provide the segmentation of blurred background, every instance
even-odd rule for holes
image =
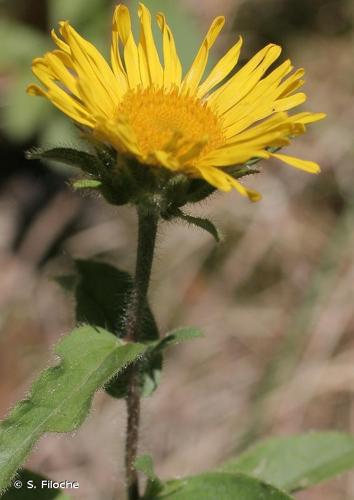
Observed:
[[[295,65],[306,67],[307,110],[327,112],[328,119],[315,125],[287,151],[321,163],[323,173],[314,177],[272,161],[263,164],[263,173],[247,180],[249,185],[263,193],[264,201],[251,205],[236,193],[216,195],[196,211],[214,219],[225,239],[218,247],[205,232],[181,225],[161,225],[150,297],[162,332],[181,325],[201,325],[206,338],[169,350],[161,386],[151,399],[144,401],[141,451],[153,454],[158,473],[164,478],[194,473],[215,466],[260,437],[324,429],[354,431],[354,260],[353,243],[354,197],[353,99],[354,85],[353,45],[354,0],[174,0],[144,0],[153,11],[165,10],[184,63],[187,68],[213,16],[225,13],[228,22],[213,54],[216,59],[242,34],[244,39],[243,61],[268,42],[278,42],[284,47],[283,60],[289,56]],[[108,0],[0,0],[0,327],[0,417],[4,416],[16,400],[23,397],[42,368],[53,362],[52,345],[73,326],[73,300],[57,286],[53,278],[72,269],[72,257],[104,258],[127,270],[133,270],[135,254],[135,215],[132,209],[108,207],[96,197],[81,198],[67,187],[71,169],[25,161],[23,151],[35,145],[77,145],[76,131],[69,121],[46,101],[25,95],[25,85],[35,80],[30,73],[31,60],[52,47],[48,32],[61,19],[69,19],[82,34],[95,42],[104,53],[108,53],[113,2]],[[80,490],[72,492],[74,498],[92,500],[109,498],[116,484],[123,488],[124,405],[101,392],[96,396],[90,418],[76,434],[48,436],[38,444],[27,465],[55,479],[80,481]],[[298,500],[354,499],[354,474],[350,474],[297,495]],[[136,1],[126,3],[135,9]]]

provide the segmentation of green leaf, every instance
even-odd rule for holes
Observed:
[[[349,470],[354,467],[354,439],[351,435],[333,432],[323,433],[311,433],[297,436],[272,438],[258,444],[243,453],[238,457],[225,463],[220,469],[226,472],[240,472],[249,474],[267,481],[290,492],[304,489]]]
[[[146,346],[139,344],[125,344],[110,333],[100,328],[85,326],[75,330],[69,335],[60,341],[55,351],[61,360],[59,364],[45,371],[34,384],[31,393],[28,398],[17,405],[8,417],[0,424],[0,491],[5,488],[34,445],[45,432],[69,432],[78,428],[88,414],[94,393],[117,373],[144,353]]]
[[[185,327],[174,330],[168,334],[161,340],[150,342],[151,349],[147,351],[139,362],[141,373],[141,395],[148,398],[157,388],[160,382],[163,365],[163,359],[162,354],[163,350],[173,345],[179,344],[183,342],[204,336],[198,329]],[[126,393],[127,380],[122,373],[116,377],[117,381],[116,390],[118,389],[118,397],[124,397]],[[128,377],[131,367],[128,367],[126,376]],[[115,397],[115,394],[110,392],[112,389],[108,392]]]
[[[46,482],[43,485],[42,481],[49,481],[46,477],[25,469],[20,471],[12,483],[12,485],[4,494],[0,499],[5,500],[70,500],[70,497],[64,493],[61,489],[49,489]]]
[[[89,153],[71,148],[58,147],[46,150],[40,148],[32,149],[26,153],[26,158],[30,160],[51,160],[57,162],[63,163],[70,166],[79,168],[85,172],[96,175],[102,167],[102,165],[98,158]]]
[[[161,379],[161,373],[163,366],[163,359],[161,353],[159,352],[151,354],[148,350],[141,359],[134,365],[128,367],[113,378],[105,387],[108,394],[113,397],[119,399],[125,398],[127,394],[127,388],[131,373],[131,370],[135,369],[138,365],[140,381],[140,395],[143,397],[149,397],[157,388]]]
[[[78,283],[76,289],[76,318],[78,322],[86,323],[102,327],[120,337],[124,336],[124,318],[131,294],[133,286],[133,281],[129,273],[122,271],[111,265],[106,263],[88,260],[76,260],[75,262],[78,275]],[[158,334],[156,325],[150,309],[146,305],[145,318],[142,340],[154,340],[158,338]]]
[[[177,329],[169,333],[161,340],[150,342],[150,347],[139,362],[141,374],[141,394],[144,398],[150,396],[157,388],[160,382],[163,365],[163,359],[162,354],[163,350],[173,345],[176,345],[186,341],[192,340],[204,336],[199,330],[195,328],[186,327]],[[115,388],[112,393],[112,383],[110,383],[108,392],[115,397],[125,397],[128,378],[130,371],[133,367],[128,367],[125,373],[119,374],[116,378]],[[117,395],[114,393],[118,390]]]
[[[133,280],[129,274],[114,267],[109,264],[87,260],[77,260],[76,265],[79,276],[79,280],[76,290],[76,321],[102,327],[120,337],[124,335],[124,322],[127,306],[129,302],[133,286]],[[161,353],[147,353],[139,362],[141,395],[146,396],[151,394],[158,386],[162,367],[162,358]],[[148,304],[146,304],[143,316],[141,342],[156,341],[159,337],[158,328]],[[123,399],[126,395],[127,383],[130,373],[129,368],[115,377],[106,387],[107,392],[114,397]]]
[[[74,190],[88,189],[92,189],[96,190],[100,188],[102,186],[102,182],[98,180],[88,179],[81,179],[79,180],[73,181],[72,184],[71,184]]]
[[[204,336],[202,332],[198,328],[190,327],[182,327],[171,331],[167,333],[165,337],[161,340],[155,344],[155,349],[159,350],[164,349],[173,345],[177,345],[183,342],[200,338]]]
[[[219,472],[214,472],[167,482],[165,488],[157,496],[143,497],[147,500],[289,500],[291,497],[272,486],[256,479],[242,474],[231,474]]]
[[[215,226],[209,219],[205,218],[196,217],[189,215],[185,214],[185,213],[178,209],[176,210],[174,215],[179,218],[190,224],[194,225],[206,231],[213,236],[216,242],[220,242],[220,235],[218,230]]]
[[[138,457],[134,463],[135,468],[139,471],[146,475],[148,479],[145,494],[143,498],[155,498],[157,494],[161,492],[164,488],[163,484],[156,475],[154,471],[154,467],[152,457],[149,455],[144,455],[139,457]]]
[[[75,293],[76,303],[76,319],[79,322],[102,327],[120,337],[124,335],[122,331],[123,325],[123,320],[132,287],[132,279],[128,273],[119,270],[109,264],[87,260],[76,260],[75,262],[78,275],[78,281]]]
[[[153,461],[151,456],[146,454],[139,457],[135,460],[134,465],[135,469],[141,472],[146,475],[149,479],[156,479],[156,474],[155,476]]]

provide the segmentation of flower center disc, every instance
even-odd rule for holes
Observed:
[[[193,97],[180,95],[176,89],[167,93],[160,89],[146,89],[142,90],[127,91],[118,109],[118,114],[123,115],[134,132],[141,154],[147,157],[155,151],[170,149],[179,157],[188,152],[193,145],[205,141],[205,145],[201,148],[198,158],[225,143],[219,118],[200,100]]]

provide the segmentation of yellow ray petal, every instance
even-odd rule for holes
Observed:
[[[211,153],[201,160],[198,163],[204,167],[205,166],[226,167],[232,165],[239,165],[244,163],[254,157],[261,158],[269,158],[270,155],[269,152],[263,149],[258,150],[254,148],[245,146],[241,147],[230,149],[217,150]]]
[[[69,95],[60,85],[62,81],[56,74],[55,68],[47,64],[51,62],[50,54],[46,54],[45,58],[38,58],[33,61],[32,66],[32,70],[35,75],[48,90],[40,95],[45,95],[56,106],[75,121],[87,126],[94,127],[95,121],[83,104],[82,102],[77,100],[74,95]],[[32,86],[28,88],[30,92],[38,92],[38,86]]]
[[[146,89],[147,88],[151,86],[151,82],[150,78],[148,62],[147,63],[146,55],[142,46],[140,42],[138,45],[138,60],[140,75],[141,82],[141,86]]]
[[[179,157],[179,161],[182,165],[187,164],[192,160],[199,156],[202,151],[205,147],[208,141],[208,138],[201,138],[201,140],[192,145],[186,153]]]
[[[97,117],[97,124],[94,132],[97,138],[111,144],[119,151],[135,156],[138,160],[142,161],[142,159],[136,140],[135,134],[129,124],[119,117],[113,120],[108,120],[103,117]]]
[[[77,78],[73,76],[72,72],[67,68],[63,62],[61,55],[66,53],[61,53],[58,51],[45,54],[44,61],[47,65],[51,69],[56,80],[62,82],[69,91],[76,97],[80,99],[80,94],[78,90]]]
[[[275,92],[281,81],[292,69],[290,60],[287,60],[274,70],[266,77],[259,81],[253,89],[242,99],[227,111],[223,116],[223,121],[224,127],[228,127],[241,119],[245,114],[250,115],[254,108],[259,108],[259,102],[263,105],[267,102],[273,102],[275,99]]]
[[[288,114],[284,112],[279,112],[268,118],[264,121],[253,126],[242,132],[238,134],[233,138],[228,139],[225,143],[225,146],[236,143],[240,140],[246,140],[252,138],[272,129],[281,127],[285,127],[290,128],[289,119]]]
[[[51,86],[53,82],[54,76],[52,70],[48,67],[43,58],[37,58],[33,60],[32,65],[32,71],[35,76],[47,87]]]
[[[289,81],[294,82],[296,78],[300,78],[301,73],[296,72],[279,85],[271,85],[267,90],[264,86],[268,77],[261,81],[255,89],[248,95],[246,99],[242,101],[225,115],[224,126],[226,126],[225,136],[228,141],[257,121],[264,119],[276,112],[289,109],[302,103],[304,98],[303,94],[289,97],[287,101],[282,101],[279,96],[284,94],[284,90],[287,86]],[[270,73],[269,77],[273,76]]]
[[[66,68],[70,69],[73,75],[77,76],[76,73],[71,55],[61,50],[55,50],[51,52],[51,53],[55,55],[63,64]]]
[[[47,96],[50,101],[59,109],[77,123],[88,127],[92,129],[96,126],[96,122],[92,116],[79,104],[75,100],[68,96],[65,92],[58,88],[54,89],[49,89]]]
[[[296,168],[298,168],[307,172],[310,173],[316,174],[320,172],[320,168],[318,164],[314,162],[300,159],[298,158],[282,154],[276,153],[271,153],[270,156],[274,157]]]
[[[248,160],[254,156],[259,156],[259,152],[264,150],[266,158],[269,156],[265,150],[269,147],[282,147],[288,145],[290,142],[288,135],[290,134],[291,128],[290,126],[286,131],[277,129],[262,133],[251,139],[245,139],[215,150],[214,155],[214,164],[218,166],[238,164]]]
[[[181,84],[182,74],[182,66],[180,60],[178,56],[174,39],[171,31],[166,21],[165,16],[161,13],[157,13],[157,21],[163,36],[163,43],[164,65],[164,88],[169,89],[171,85],[175,85],[179,86]]]
[[[114,14],[115,24],[118,34],[118,38],[122,41],[124,54],[124,60],[129,88],[133,89],[141,85],[138,49],[133,36],[131,24],[130,14],[128,8],[124,5],[120,4],[117,7]]]
[[[237,190],[241,195],[247,197],[252,201],[257,201],[262,198],[259,193],[253,190],[246,187],[238,181],[225,172],[217,168],[211,167],[203,167],[198,169],[200,176],[213,186],[220,190],[228,192],[233,188]]]
[[[222,114],[239,102],[250,92],[259,81],[266,71],[281,54],[281,48],[273,44],[269,44],[260,51],[245,65],[219,89],[212,93],[208,100],[209,105],[219,113],[217,114]]]
[[[158,164],[159,164],[170,170],[174,171],[178,171],[180,167],[180,164],[178,160],[172,154],[167,151],[161,150],[157,150],[156,152],[155,150],[152,156],[157,160]]]
[[[281,93],[279,93],[279,98],[288,96],[295,91],[304,84],[304,80],[301,80],[305,73],[304,68],[297,69],[298,70],[279,86],[279,91],[281,91]]]
[[[246,187],[237,180],[231,177],[230,182],[231,183],[232,183],[233,188],[235,188],[241,195],[246,196],[253,202],[256,202],[262,199],[262,198],[261,194],[254,190]]]
[[[225,55],[214,67],[211,71],[209,75],[203,83],[199,87],[197,93],[197,97],[201,98],[204,96],[217,85],[224,80],[227,76],[237,64],[238,62],[243,41],[241,36],[239,40]]]
[[[27,86],[26,91],[28,95],[34,96],[47,97],[47,92],[46,92],[41,88],[37,85],[33,84],[31,84]]]
[[[276,134],[282,134],[284,138],[293,135],[298,129],[299,126],[303,132],[304,128],[303,124],[292,122],[286,113],[277,113],[277,114],[261,123],[250,128],[236,135],[233,139],[226,142],[222,149],[232,146],[239,145],[243,143],[249,143],[256,140],[267,140],[269,139],[268,135],[273,133]],[[264,144],[271,146],[271,142],[268,144]]]
[[[297,93],[295,95],[283,98],[276,101],[273,106],[273,111],[276,112],[282,111],[286,111],[300,105],[301,104],[305,102],[307,98],[306,94],[302,93]]]
[[[322,120],[322,119],[326,118],[327,115],[324,113],[317,113],[304,112],[296,114],[290,117],[293,122],[296,123],[301,123],[305,125],[306,124],[311,123]]]
[[[200,175],[200,177],[204,178],[208,183],[221,190],[226,192],[231,190],[232,186],[226,173],[212,166],[202,167],[196,168]]]
[[[118,5],[114,11],[112,23],[112,31],[111,54],[111,63],[114,74],[118,81],[119,85],[124,93],[128,90],[128,82],[126,73],[120,53],[119,46],[120,38],[119,34],[118,21],[120,5]]]
[[[62,89],[52,82],[48,90],[45,94],[48,99],[59,109],[64,113],[71,118],[77,123],[84,125],[90,128],[94,128],[96,122],[90,113],[74,98],[70,96]]]
[[[98,50],[94,46],[79,35],[67,22],[61,23],[61,32],[67,44],[70,46],[72,57],[80,79],[80,84],[87,89],[95,88],[96,99],[100,99],[100,107],[105,109],[108,114],[112,110],[112,106],[117,106],[119,99],[122,95],[122,91],[119,87],[118,83],[110,67]]]
[[[54,29],[52,29],[51,32],[51,36],[55,44],[64,52],[68,54],[70,54],[71,53],[70,48],[65,42],[58,37]]]
[[[270,46],[268,50],[264,55],[263,61],[251,72],[247,71],[243,72],[243,67],[233,78],[233,85],[227,88],[223,94],[217,100],[215,104],[218,114],[223,114],[240,103],[247,102],[253,102],[248,100],[249,93],[253,91],[259,83],[262,85],[260,80],[266,71],[280,55],[281,51],[280,47],[276,46]]]
[[[182,83],[182,94],[194,94],[202,78],[208,59],[209,52],[216,40],[225,22],[225,17],[219,16],[212,23],[192,65],[185,77]]]
[[[141,34],[139,46],[140,65],[143,66],[142,71],[148,74],[150,85],[163,86],[163,72],[156,47],[151,26],[151,16],[150,11],[146,8],[144,4],[140,3],[138,10],[141,26]]]

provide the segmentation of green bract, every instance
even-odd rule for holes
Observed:
[[[90,153],[69,148],[35,149],[27,152],[27,159],[51,160],[81,169],[85,177],[74,180],[72,184],[75,189],[93,189],[100,193],[108,203],[119,206],[129,203],[144,206],[148,209],[157,210],[163,218],[168,219],[178,217],[179,209],[188,203],[196,203],[202,201],[217,190],[203,179],[193,179],[181,173],[176,174],[164,169],[159,169],[153,166],[137,164],[136,160],[122,157],[112,148],[106,147],[101,144],[95,144],[92,148],[94,152]],[[253,164],[228,169],[235,179],[259,172],[252,166]]]

